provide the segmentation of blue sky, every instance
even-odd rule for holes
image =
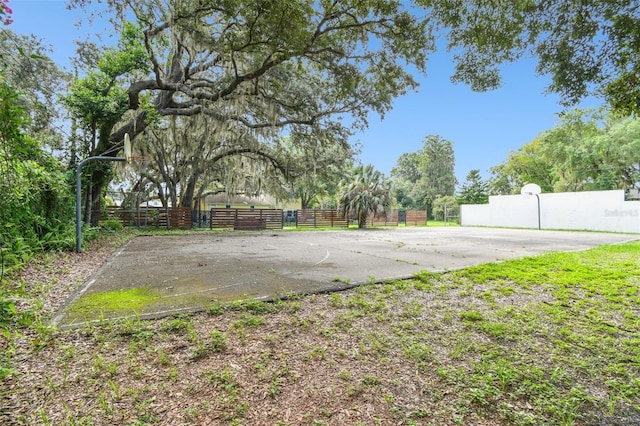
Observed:
[[[549,78],[536,76],[534,60],[526,60],[503,66],[503,87],[492,92],[476,93],[463,84],[453,85],[449,79],[454,67],[447,52],[440,52],[430,57],[427,67],[428,75],[417,78],[420,83],[418,90],[395,100],[393,108],[381,122],[377,115],[370,115],[369,129],[354,136],[352,140],[362,143],[361,162],[371,164],[387,175],[401,154],[419,150],[426,135],[440,135],[453,143],[456,161],[455,173],[461,184],[470,169],[479,169],[485,178],[489,176],[489,168],[502,162],[510,152],[531,141],[541,132],[551,128],[556,124],[557,115],[562,109],[557,95],[544,93]],[[9,4],[13,9],[14,23],[9,27],[12,31],[23,34],[34,34],[54,49],[52,57],[60,66],[68,66],[68,58],[73,55],[75,46],[72,41],[106,33],[109,28],[104,22],[89,24],[85,14],[79,10],[67,11],[63,0],[10,0]],[[597,106],[599,101],[591,99],[582,106]],[[77,22],[84,17],[84,23],[78,27]]]

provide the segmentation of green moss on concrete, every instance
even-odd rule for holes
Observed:
[[[152,293],[149,288],[134,288],[128,289],[84,294],[80,299],[70,306],[68,312],[72,314],[80,314],[89,315],[101,312],[128,313],[141,311],[145,307],[157,301],[159,296]]]

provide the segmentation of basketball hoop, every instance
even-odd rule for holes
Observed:
[[[125,133],[124,138],[124,152],[125,158],[128,164],[133,164],[135,163],[139,165],[138,168],[141,173],[145,173],[149,162],[151,160],[151,156],[134,156],[132,153],[132,146],[130,138],[128,133]]]
[[[138,164],[137,168],[139,169],[140,173],[145,173],[147,170],[148,163],[152,160],[150,156],[131,156],[129,162],[131,164]]]
[[[538,185],[534,183],[530,183],[525,185],[521,188],[521,194],[524,195],[536,195],[541,193],[541,187]]]

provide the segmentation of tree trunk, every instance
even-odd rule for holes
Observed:
[[[300,195],[301,203],[301,208],[304,209],[308,209],[312,208],[311,205],[316,195],[312,192],[302,191]]]
[[[193,208],[193,201],[195,193],[196,184],[200,174],[195,174],[190,176],[182,194],[180,201],[180,206],[187,208]]]
[[[92,200],[91,196],[92,192],[90,182],[85,189],[84,195],[85,193],[84,204],[84,212],[83,219],[82,219],[84,223],[89,223],[90,221],[91,209],[91,200]]]
[[[90,223],[93,228],[99,226],[99,221],[101,214],[101,206],[102,196],[103,190],[102,185],[93,185],[91,193],[91,208]]]

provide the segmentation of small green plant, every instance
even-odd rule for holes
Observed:
[[[259,315],[243,314],[241,318],[232,322],[232,327],[238,331],[240,331],[246,328],[255,328],[265,324],[266,320],[261,316]]]
[[[281,309],[285,306],[284,302],[280,301],[276,302],[268,302],[256,300],[244,300],[242,301],[233,302],[229,307],[231,310],[242,311],[250,312],[255,314],[266,313],[270,313],[275,312]]]
[[[210,335],[210,339],[209,341],[212,352],[223,352],[226,348],[226,341],[227,337],[225,333],[217,330],[213,330]]]
[[[426,362],[432,359],[432,352],[431,348],[427,345],[423,343],[414,343],[406,347],[404,351],[406,356],[419,362]]]
[[[180,317],[172,319],[166,322],[162,327],[164,331],[174,333],[185,333],[189,331],[189,330],[193,328],[193,324],[189,318],[184,316],[180,316]]]
[[[206,341],[199,340],[195,342],[196,346],[192,354],[191,359],[195,361],[202,359],[212,353],[218,353],[226,351],[226,341],[227,337],[225,333],[217,330],[213,330],[210,334],[209,339]]]
[[[214,387],[219,388],[225,392],[229,394],[236,394],[240,389],[240,385],[237,380],[235,372],[228,367],[220,370],[216,369],[212,369],[205,373],[205,375],[208,380]]]
[[[332,293],[330,296],[330,303],[329,301],[330,306],[334,307],[335,308],[341,308],[345,306],[345,303],[343,298],[341,294],[337,293]]]
[[[352,376],[352,372],[349,370],[342,370],[338,375],[339,378],[344,381],[350,381]]]
[[[463,321],[468,322],[475,322],[482,321],[483,319],[483,315],[481,312],[474,310],[470,311],[464,311],[460,313],[460,317]]]
[[[218,316],[223,314],[224,312],[224,306],[223,306],[219,304],[213,304],[207,309],[207,313],[212,316]]]
[[[380,386],[382,382],[381,381],[380,379],[373,375],[367,374],[366,374],[362,377],[361,381],[362,385],[367,386]]]

